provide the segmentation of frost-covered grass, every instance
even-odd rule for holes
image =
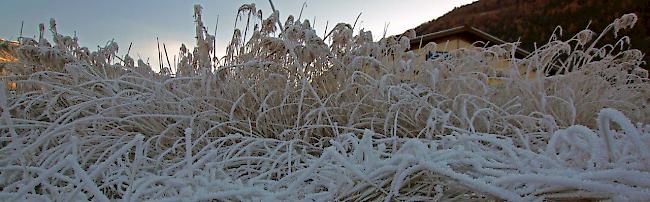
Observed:
[[[117,44],[111,43],[97,51],[77,46],[77,39],[59,34],[52,19],[50,29],[54,33],[53,46],[45,39],[24,39],[18,51],[20,62],[7,64],[15,75],[2,78],[18,82],[18,89],[10,92],[3,86],[0,95],[1,118],[0,181],[1,199],[42,201],[111,200],[291,200],[486,200],[536,201],[547,200],[606,199],[641,201],[650,197],[650,87],[646,71],[640,68],[643,53],[629,49],[630,38],[624,37],[616,44],[598,44],[599,37],[633,26],[637,16],[625,15],[599,34],[586,30],[565,41],[554,35],[525,59],[514,58],[514,44],[458,50],[450,53],[451,57],[425,61],[424,56],[408,50],[408,37],[374,40],[368,31],[353,35],[353,25],[338,24],[325,36],[318,36],[307,22],[291,18],[279,23],[277,13],[264,20],[254,5],[243,5],[239,13],[248,19],[243,32],[237,29],[224,57],[214,58],[214,39],[202,25],[200,7],[196,6],[197,48],[189,50],[183,45],[177,64],[155,73],[140,60],[137,66],[129,55],[117,56]],[[488,85],[487,80],[497,75],[488,62],[496,58],[510,61],[501,85]],[[546,76],[550,70],[564,72],[560,75]],[[424,44],[424,50],[432,50],[436,44]]]

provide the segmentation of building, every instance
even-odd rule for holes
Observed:
[[[410,40],[411,49],[417,49],[420,47],[425,45],[430,42],[434,42],[438,44],[436,51],[445,52],[462,48],[467,48],[472,47],[475,42],[481,42],[488,43],[488,45],[495,45],[509,43],[482,31],[472,26],[465,25],[419,36]],[[518,58],[522,58],[530,54],[529,52],[520,48],[516,48],[516,55]]]
[[[463,48],[470,48],[477,44],[485,45],[489,46],[494,45],[505,44],[507,42],[471,26],[465,25],[419,36],[418,36],[410,40],[410,46],[413,51],[418,52],[420,48],[431,42],[433,42],[437,44],[435,51],[419,54],[426,54],[428,59],[448,56],[448,52]],[[489,84],[501,84],[505,73],[509,71],[510,63],[509,58],[496,58],[492,61],[488,61],[489,65],[495,74],[490,77],[488,81]],[[530,54],[529,52],[518,47],[515,50],[515,58],[524,58]],[[536,74],[527,74],[532,78]],[[527,71],[521,71],[524,75]]]

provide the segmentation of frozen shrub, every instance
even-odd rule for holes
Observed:
[[[617,44],[597,44],[600,36],[633,26],[637,19],[633,14],[623,16],[599,34],[586,30],[563,42],[555,36],[523,59],[513,57],[516,44],[469,48],[450,52],[450,56],[429,60],[408,47],[409,36],[384,38],[374,42],[371,32],[361,31],[355,36],[349,24],[339,23],[325,36],[319,37],[308,22],[290,17],[281,25],[277,10],[265,19],[252,3],[242,6],[238,13],[247,16],[247,25],[235,28],[225,56],[214,61],[213,38],[202,25],[200,5],[195,7],[197,48],[181,47],[176,71],[153,72],[149,66],[128,56],[117,57],[117,43],[111,42],[95,52],[77,45],[77,39],[56,33],[56,23],[52,20],[50,29],[54,34],[53,45],[43,38],[26,40],[18,50],[20,62],[8,64],[19,87],[14,92],[0,91],[0,139],[0,196],[10,200],[167,200],[368,200],[496,200],[525,201],[595,199],[642,200],[650,197],[650,150],[650,121],[648,72],[640,69],[642,52],[628,49],[631,39],[622,36]],[[485,61],[496,58],[508,61],[508,72],[498,74],[501,85],[487,84],[496,75]],[[432,51],[437,44],[424,44],[423,49]]]

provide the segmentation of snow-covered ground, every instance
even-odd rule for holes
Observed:
[[[624,15],[598,34],[587,29],[570,38],[554,36],[526,58],[514,58],[514,44],[452,51],[448,57],[425,61],[425,56],[408,50],[408,37],[374,40],[369,32],[353,33],[351,24],[337,24],[328,36],[317,36],[306,20],[301,22],[291,17],[281,23],[274,14],[264,20],[253,5],[244,5],[239,13],[250,22],[235,31],[226,56],[214,57],[214,37],[208,34],[201,21],[200,7],[196,6],[197,44],[192,51],[183,45],[178,61],[155,73],[142,61],[135,62],[129,55],[116,55],[117,45],[112,43],[96,51],[77,46],[77,38],[59,35],[52,19],[50,29],[56,35],[51,42],[45,39],[24,39],[17,53],[21,62],[6,64],[14,75],[2,78],[17,83],[17,89],[1,88],[0,196],[3,200],[62,201],[160,200],[164,201],[231,200],[245,201],[344,200],[495,200],[524,201],[602,199],[640,201],[650,198],[650,84],[645,70],[641,69],[642,52],[629,49],[629,40],[621,35],[617,44],[598,44],[602,35],[615,35],[619,30],[634,27],[636,15]],[[499,74],[485,61],[507,60],[511,68]],[[487,84],[490,78],[503,80],[502,84]],[[551,70],[564,72],[560,75],[544,76]],[[427,44],[423,50],[434,50],[436,44]]]

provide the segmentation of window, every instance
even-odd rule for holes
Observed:
[[[449,59],[451,57],[449,53],[447,52],[433,51],[429,51],[427,54],[426,60],[433,60],[438,58]]]

